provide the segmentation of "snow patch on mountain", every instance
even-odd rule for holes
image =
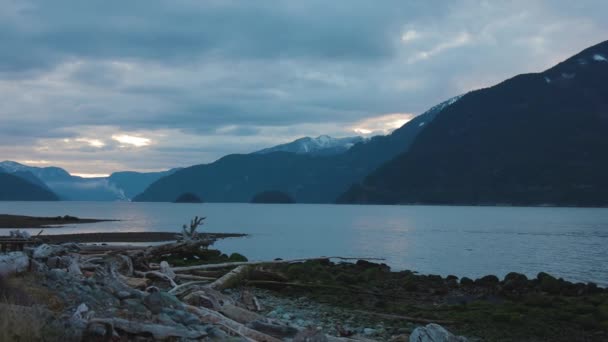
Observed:
[[[359,136],[340,138],[334,138],[327,135],[322,135],[315,138],[309,137],[304,137],[289,143],[279,145],[254,152],[254,154],[265,154],[275,152],[288,152],[300,154],[329,155],[343,153],[349,149],[357,143],[367,141],[367,139]]]
[[[462,97],[467,94],[462,94],[451,98],[432,107],[430,109],[425,112],[421,114],[429,118],[429,120],[433,120],[435,116],[448,107],[455,103],[462,98]]]
[[[604,56],[600,54],[595,54],[594,53],[593,58],[595,61],[599,61],[608,62],[608,59]]]

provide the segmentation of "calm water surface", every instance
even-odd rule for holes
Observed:
[[[71,215],[82,217],[119,219],[123,221],[70,226],[46,231],[50,233],[153,231],[179,231],[182,224],[186,223],[195,215],[208,216],[204,231],[247,233],[250,237],[229,239],[218,242],[217,247],[225,252],[240,252],[252,260],[328,256],[383,257],[394,270],[411,269],[421,273],[475,277],[494,273],[501,277],[512,271],[534,276],[542,270],[572,281],[592,281],[608,287],[608,209],[588,208],[458,207],[426,206],[381,206],[218,204],[129,203],[111,202],[0,202],[0,213],[44,216]]]

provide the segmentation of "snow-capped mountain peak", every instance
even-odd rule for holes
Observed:
[[[351,148],[354,144],[365,141],[367,139],[359,136],[340,138],[336,138],[326,135],[321,135],[315,138],[311,137],[304,137],[289,143],[279,145],[254,152],[256,154],[264,154],[274,152],[289,152],[299,154],[330,155],[342,153]]]

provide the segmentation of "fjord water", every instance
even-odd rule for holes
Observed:
[[[592,282],[608,287],[608,208],[594,208],[411,206],[387,206],[228,204],[213,203],[197,204],[104,202],[0,202],[0,213],[42,216],[72,215],[77,217],[118,219],[122,221],[69,226],[45,231],[50,234],[100,232],[157,231],[180,231],[180,226],[196,215],[208,216],[202,231],[245,233],[250,237],[228,239],[217,242],[216,247],[227,253],[238,252],[253,260],[326,256],[380,257],[395,270],[413,270],[421,273],[475,277],[491,274],[501,277],[510,272],[520,272],[532,277],[542,271],[573,281]]]

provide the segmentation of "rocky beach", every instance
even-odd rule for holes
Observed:
[[[280,341],[350,341],[605,341],[608,337],[608,290],[591,283],[572,283],[541,272],[534,279],[512,272],[503,279],[490,275],[476,279],[422,275],[412,271],[393,271],[379,260],[350,259],[337,257],[323,257],[300,260],[272,260],[253,262],[239,254],[226,255],[212,247],[214,240],[227,236],[198,235],[194,219],[177,240],[148,247],[126,245],[92,244],[59,239],[26,247],[24,251],[9,252],[0,256],[1,340],[42,341],[187,341],[191,340]]]

